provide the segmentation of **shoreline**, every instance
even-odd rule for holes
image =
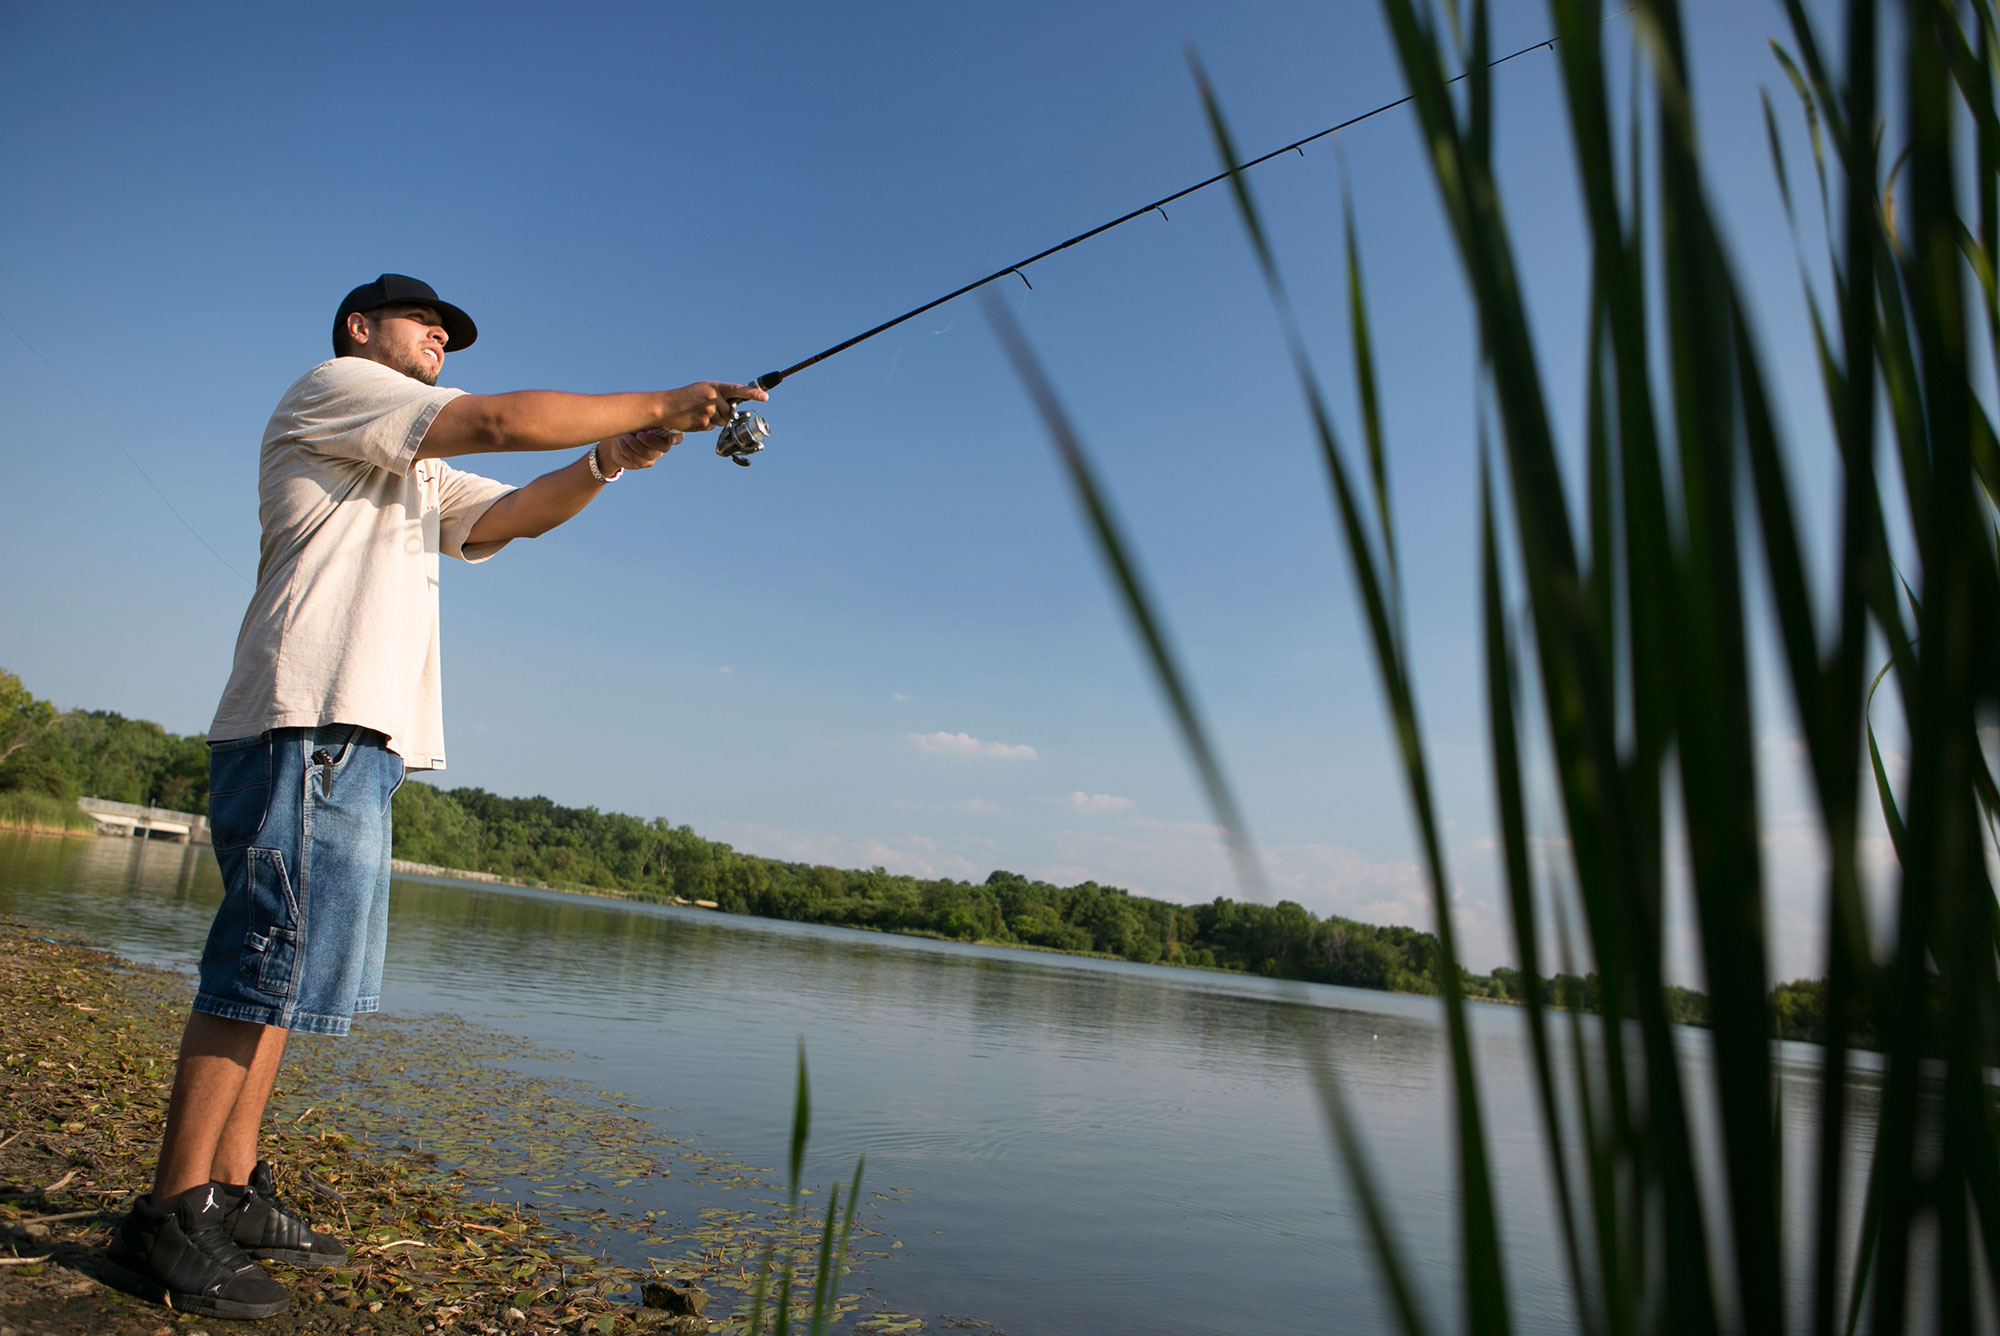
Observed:
[[[498,887],[615,900],[633,904],[703,909],[728,918],[742,918],[762,922],[785,922],[833,930],[919,939],[955,945],[1088,959],[1136,966],[1218,974],[1228,977],[1302,983],[1311,986],[1342,987],[1397,996],[1442,998],[1438,993],[1351,985],[1323,985],[1223,966],[1173,961],[1140,962],[1118,954],[1048,946],[1027,942],[959,938],[924,929],[890,928],[848,923],[826,923],[815,920],[786,920],[722,910],[715,902],[674,897],[660,901],[619,889],[577,883],[557,884],[507,878],[498,874],[392,859],[392,874],[442,881],[463,881]],[[1520,999],[1468,993],[1466,1001],[1525,1007]],[[1559,1003],[1545,1003],[1551,1011],[1567,1011]]]
[[[506,1153],[564,1159],[564,1174],[578,1170],[576,1153],[616,1155],[623,1170],[643,1175],[668,1172],[656,1125],[551,1081],[524,1082],[503,1067],[527,1046],[459,1021],[371,1017],[343,1041],[295,1035],[266,1120],[262,1152],[277,1164],[281,1192],[320,1228],[331,1228],[351,1248],[349,1266],[308,1270],[266,1264],[293,1295],[287,1312],[254,1322],[191,1319],[113,1288],[103,1250],[112,1226],[149,1179],[190,989],[188,975],[138,964],[71,937],[58,925],[0,917],[0,1004],[10,1020],[0,1046],[0,1328],[53,1336],[158,1336],[175,1325],[290,1336],[325,1333],[667,1333],[678,1336],[731,1330],[741,1322],[682,1316],[636,1303],[645,1282],[709,1280],[703,1258],[732,1250],[704,1227],[667,1229],[668,1222],[573,1203],[540,1207],[509,1199],[497,1179],[526,1174]],[[522,1144],[523,1127],[503,1124],[457,1164],[438,1157],[445,1133],[479,1121],[468,1109],[532,1107],[532,1119],[557,1113],[578,1144]],[[607,1261],[607,1240],[619,1234],[643,1239],[654,1257],[675,1253],[675,1266],[643,1274]],[[712,1284],[737,1268],[716,1266]],[[782,1226],[764,1227],[786,1245]]]
[[[30,821],[22,821],[0,816],[0,832],[9,833],[87,839],[98,839],[98,832],[93,828],[89,829],[59,826]]]

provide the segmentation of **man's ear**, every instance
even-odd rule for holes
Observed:
[[[366,346],[372,336],[373,324],[364,313],[350,312],[346,318],[346,330],[351,344],[356,347]]]

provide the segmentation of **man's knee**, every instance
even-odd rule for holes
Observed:
[[[274,1028],[259,1023],[218,1016],[198,1010],[191,1012],[184,1033],[180,1052],[182,1060],[212,1058],[235,1062],[248,1067],[262,1045],[269,1042]],[[274,1031],[281,1038],[283,1031]]]

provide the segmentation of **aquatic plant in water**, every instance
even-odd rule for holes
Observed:
[[[1968,1331],[1990,1315],[2000,1268],[2000,1141],[1989,1074],[2000,1033],[1999,921],[1990,870],[2000,798],[1979,737],[2000,706],[2000,451],[1982,394],[2000,367],[1999,25],[1992,2],[1848,0],[1831,43],[1797,0],[1784,0],[1791,40],[1777,55],[1804,111],[1830,251],[1807,275],[1830,436],[1840,465],[1828,612],[1816,612],[1794,504],[1786,431],[1702,172],[1681,14],[1673,0],[1640,0],[1629,13],[1641,55],[1627,112],[1615,108],[1602,10],[1593,0],[1550,0],[1556,54],[1591,247],[1582,503],[1573,507],[1494,168],[1488,6],[1382,0],[1477,316],[1485,676],[1501,853],[1575,1320],[1585,1332]],[[1349,327],[1365,474],[1348,460],[1248,182],[1234,174],[1235,196],[1305,396],[1391,718],[1434,909],[1455,1099],[1464,1322],[1473,1333],[1512,1329],[1495,1197],[1449,914],[1448,880],[1409,656],[1377,383],[1351,205],[1345,221]],[[1766,628],[1779,649],[1827,850],[1823,1074],[1806,1163],[1787,1163],[1780,1139],[1759,824],[1751,642]],[[996,303],[992,319],[1044,420],[1252,893],[1261,881],[1219,758],[1080,439],[1010,315]],[[1714,1026],[1712,1095],[1689,1082],[1665,1000],[1669,866],[1682,861]],[[1328,1054],[1312,1050],[1329,1130],[1367,1223],[1401,1329],[1429,1331]],[[1878,951],[1864,917],[1861,841],[1870,789],[1895,846],[1892,941]],[[1873,1145],[1853,1149],[1850,1038],[1859,1015],[1872,1017],[1885,1058]],[[1599,975],[1601,1025],[1550,1014],[1539,982],[1550,960]],[[1908,783],[1895,792],[1868,717],[1878,686],[1896,696],[1907,724]],[[1560,865],[1540,872],[1530,857],[1530,781],[1545,771],[1562,837]],[[1876,68],[1894,39],[1901,106],[1888,129]],[[1794,205],[1778,112],[1766,101],[1770,146],[1788,210]],[[1238,161],[1218,98],[1201,88],[1223,163]],[[1801,1219],[1783,1211],[1785,1177],[1803,1174],[1814,1208]],[[1772,626],[1752,625],[1756,583],[1767,587]],[[1721,1188],[1704,1189],[1701,1164],[1721,1165]]]

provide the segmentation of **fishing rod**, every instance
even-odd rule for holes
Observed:
[[[1168,219],[1163,207],[1289,152],[1303,156],[1304,146],[1413,101],[1415,94],[1409,94],[1240,164],[1124,214],[1002,268],[828,348],[785,369],[761,374],[752,383],[767,391],[800,372],[929,311],[1012,274],[1033,290],[1022,269],[1069,248],[1153,212]],[[749,456],[764,449],[771,431],[761,414],[740,408],[717,436],[716,454],[748,468]],[[1490,70],[1541,48],[1553,49],[1555,39],[1543,39],[1491,61],[1481,68]],[[1469,70],[1447,81],[1447,86],[1466,79],[1475,71]]]

